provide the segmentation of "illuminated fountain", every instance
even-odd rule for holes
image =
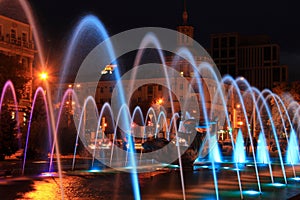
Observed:
[[[189,109],[193,104],[189,98],[182,99],[181,107],[182,119],[173,102],[172,83],[174,76],[179,81],[183,81],[182,74],[175,69],[168,67],[163,50],[163,41],[157,33],[162,30],[149,28],[140,32],[138,48],[129,50],[138,50],[133,70],[121,76],[117,67],[113,72],[116,84],[111,102],[105,102],[98,112],[96,100],[92,95],[95,91],[83,96],[81,90],[74,85],[81,83],[81,77],[77,76],[73,87],[67,88],[59,87],[56,98],[51,98],[51,92],[46,92],[40,86],[36,91],[33,99],[24,148],[24,158],[22,164],[22,175],[26,174],[27,151],[29,147],[32,120],[38,96],[43,100],[47,120],[48,146],[49,157],[46,163],[48,168],[43,175],[50,176],[56,171],[60,179],[61,198],[65,198],[62,171],[66,171],[73,175],[84,172],[90,175],[114,171],[121,171],[130,173],[134,199],[140,199],[143,195],[140,186],[138,173],[154,172],[159,168],[175,166],[175,170],[179,169],[181,189],[181,199],[189,198],[190,192],[185,186],[190,180],[185,180],[185,164],[193,164],[198,167],[195,173],[201,172],[208,169],[207,173],[212,175],[209,194],[217,199],[224,196],[229,191],[238,191],[238,198],[251,195],[263,195],[268,183],[274,188],[279,184],[288,185],[292,177],[294,182],[298,178],[299,150],[297,120],[292,122],[286,105],[280,97],[268,90],[260,91],[250,86],[244,78],[233,79],[229,76],[220,77],[218,72],[212,63],[205,61],[198,63],[189,49],[184,47],[170,51],[175,55],[172,59],[171,66],[178,66],[183,59],[189,63],[194,76],[189,81],[195,85],[199,98],[195,110],[189,113]],[[117,65],[117,55],[118,49],[114,49],[117,39],[108,40],[109,36],[100,20],[91,14],[82,18],[74,30],[64,60],[59,83],[63,85],[65,76],[72,72],[73,54],[88,41],[92,41],[88,47],[82,59],[86,56],[82,64],[97,65],[98,69],[91,69],[91,73],[99,72],[99,66],[105,66],[111,64]],[[167,88],[167,96],[170,100],[171,109],[167,109],[161,106],[158,113],[154,107],[149,107],[144,118],[141,107],[135,107],[132,113],[129,108],[131,95],[138,89],[137,84],[141,76],[146,80],[154,79],[150,76],[153,71],[157,71],[162,81],[157,83]],[[66,102],[70,103],[74,112],[74,122],[77,129],[72,158],[62,161],[60,157],[58,137],[61,137],[59,129]],[[281,145],[278,131],[268,104],[270,99],[274,101],[284,128],[290,127],[290,134],[286,134],[284,138],[287,144],[286,153]],[[231,142],[232,155],[222,157],[218,132],[219,126],[226,126],[229,131],[226,139]],[[156,49],[161,63],[155,65],[140,64],[146,48]],[[244,129],[237,129],[234,125],[230,112],[236,102],[240,104],[241,117],[245,123]],[[0,101],[2,106],[7,99],[7,93],[12,93],[13,108],[18,105],[12,82],[8,81],[3,88]],[[78,148],[80,141],[85,148],[89,150],[88,164],[82,166],[78,158]],[[45,67],[43,49],[36,29],[33,30],[41,65]],[[29,6],[26,2],[19,0],[28,18],[29,23],[36,26]],[[109,119],[105,123],[112,127],[113,133],[112,139],[108,139],[103,130],[104,124],[102,120],[104,116]],[[234,189],[225,187],[224,181],[228,178],[226,172],[236,181]],[[119,127],[127,144],[121,147],[117,144],[119,131]],[[253,127],[260,132],[256,152],[254,138]],[[144,150],[136,151],[136,140],[138,135]],[[250,154],[246,156],[245,141],[248,137],[250,142]],[[94,130],[90,140],[86,139],[86,133],[88,129]],[[159,137],[163,126],[167,130],[164,139]],[[153,126],[151,139],[146,130],[148,125]],[[101,78],[97,75],[88,81],[97,82]],[[141,124],[139,132],[135,132],[137,123]],[[196,188],[207,180],[200,179]],[[94,60],[89,57],[94,54],[100,56]],[[60,102],[59,106],[54,109],[53,102]],[[46,83],[46,91],[51,91],[51,87]],[[245,177],[249,174],[255,178],[250,180]],[[87,115],[93,123],[87,124]],[[201,46],[202,55],[208,56]],[[130,85],[126,83],[119,80],[130,80]],[[89,40],[88,34],[93,35],[93,40]],[[269,151],[273,148],[277,150],[274,154]],[[203,191],[199,191],[199,196],[204,197]],[[211,102],[211,108],[207,107],[207,101]],[[163,30],[167,34],[175,31]],[[270,128],[270,133],[265,132],[266,128]],[[177,127],[177,119],[182,125]],[[263,119],[267,118],[269,126]],[[271,138],[273,146],[269,146]],[[70,97],[74,103],[74,107],[71,102]],[[205,95],[208,90],[209,96]]]

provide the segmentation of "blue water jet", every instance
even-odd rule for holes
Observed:
[[[259,135],[257,150],[256,155],[256,159],[258,163],[267,164],[270,162],[269,153],[268,148],[267,150],[266,140],[264,135],[261,131]]]
[[[210,162],[222,162],[222,160],[220,150],[217,139],[217,135],[215,135],[211,137],[209,141],[209,149],[210,147],[209,158]]]
[[[236,141],[236,143],[234,151],[234,161],[238,163],[245,163],[246,161],[246,153],[244,147],[244,142],[243,135],[241,129],[239,129]]]
[[[297,137],[295,132],[293,128],[290,133],[289,143],[286,154],[286,163],[294,165],[295,164],[299,164],[299,145]]]

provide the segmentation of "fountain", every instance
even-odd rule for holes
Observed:
[[[276,196],[280,191],[291,187],[299,189],[298,181],[299,165],[298,120],[290,120],[298,117],[297,112],[291,112],[286,102],[275,94],[268,90],[260,91],[250,86],[246,80],[240,78],[234,79],[229,76],[220,77],[219,73],[206,51],[195,41],[196,56],[186,47],[178,48],[174,41],[180,32],[158,28],[143,28],[131,30],[109,37],[103,24],[96,16],[88,15],[80,20],[73,32],[65,55],[59,83],[54,95],[50,83],[45,82],[45,89],[38,87],[34,94],[27,129],[23,134],[24,140],[24,154],[18,176],[29,176],[36,181],[33,175],[40,174],[45,178],[52,177],[60,190],[60,196],[63,200],[68,194],[68,186],[63,181],[85,183],[82,176],[94,184],[100,184],[95,177],[115,188],[102,187],[108,194],[102,198],[131,198],[135,199],[148,198],[171,199],[210,198],[234,199],[270,197]],[[42,100],[46,115],[48,156],[41,161],[30,161],[27,156],[31,144],[33,116],[40,111],[36,109],[38,99]],[[138,49],[133,68],[122,75],[118,67],[111,71],[115,84],[111,91],[111,101],[102,102],[100,107],[96,94],[102,89],[98,87],[98,81],[105,77],[101,75],[106,66],[118,66],[118,58],[129,52]],[[170,104],[154,103],[145,108],[141,104],[131,108],[132,97],[143,90],[143,85],[156,85],[164,87],[164,98]],[[72,153],[65,157],[59,152],[66,137],[61,129],[67,108],[71,111],[72,119],[67,118],[68,129],[72,123],[76,128],[72,136]],[[41,65],[45,67],[43,49],[30,6],[27,2],[20,0],[20,4],[32,26]],[[7,102],[12,102],[13,107],[17,113],[18,103],[12,81],[8,80],[2,89],[0,104],[0,116],[2,107]],[[77,71],[75,80],[70,87],[65,87],[65,76],[74,72],[73,54],[87,42],[92,40],[79,58],[81,63]],[[272,111],[269,106],[269,99],[274,99],[277,111],[284,129],[290,128],[290,133],[282,136],[275,124]],[[154,49],[159,57],[159,63],[141,63],[149,48]],[[244,121],[244,126],[238,127],[232,118],[230,113],[236,112],[234,105],[236,101],[240,104],[240,119]],[[231,143],[232,155],[222,155],[223,136]],[[192,76],[187,76],[177,69],[183,61],[189,64]],[[157,188],[160,182],[170,185],[170,190]],[[245,140],[249,141],[249,154],[246,155]],[[225,127],[227,135],[219,135],[219,130]],[[97,190],[94,194],[95,199],[101,197],[101,192]],[[257,149],[254,138],[259,130]],[[79,190],[87,185],[74,186]],[[168,57],[164,55],[166,51],[173,54]],[[37,172],[28,172],[34,166]],[[176,84],[180,85],[181,91],[176,90]],[[281,188],[278,193],[271,188]],[[293,111],[298,111],[299,105],[296,105]],[[286,148],[281,145],[286,141]],[[199,62],[198,57],[205,58]],[[103,179],[105,173],[108,180]],[[118,188],[120,184],[127,186]]]

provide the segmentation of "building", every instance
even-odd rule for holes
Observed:
[[[211,40],[210,53],[219,70],[222,75],[229,74],[234,77],[241,76],[247,79],[250,84],[260,89],[269,88],[273,88],[274,84],[280,82],[286,82],[288,79],[288,66],[280,64],[280,49],[279,45],[271,41],[270,37],[264,35],[246,36],[241,35],[238,33],[221,33],[217,34],[211,34]]]
[[[22,77],[25,77],[29,80],[26,84],[24,90],[18,100],[19,106],[19,115],[19,119],[22,121],[26,120],[26,114],[25,110],[31,107],[32,98],[32,94],[33,66],[35,54],[36,52],[33,40],[32,27],[28,24],[24,22],[16,20],[6,16],[0,15],[0,54],[6,56],[10,58],[18,63],[16,71],[20,70]]]

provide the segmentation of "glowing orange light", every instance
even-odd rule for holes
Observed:
[[[40,75],[40,79],[43,80],[47,80],[48,78],[48,74],[46,72],[42,72]]]
[[[159,105],[161,105],[163,103],[163,99],[161,98],[160,98],[155,102]]]
[[[243,126],[243,122],[241,121],[240,120],[237,124],[241,126],[242,124]]]

